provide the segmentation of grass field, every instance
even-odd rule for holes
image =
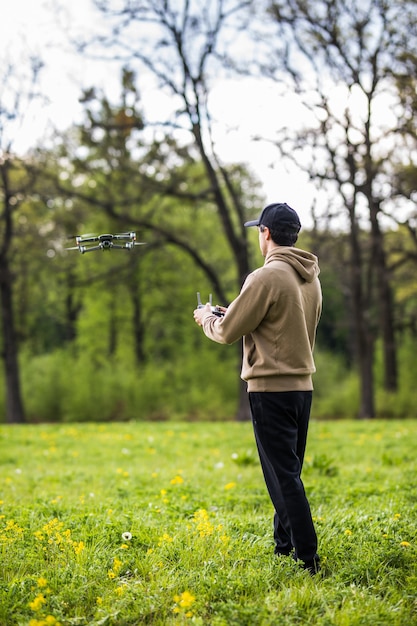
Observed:
[[[273,555],[272,511],[258,463],[250,423],[130,423],[21,426],[0,426],[0,544],[2,552],[0,582],[0,626],[65,626],[114,626],[191,624],[221,626],[287,625],[342,626],[410,626],[417,623],[417,464],[416,457],[417,421],[312,422],[303,477],[318,530],[323,571],[313,579],[289,558]]]

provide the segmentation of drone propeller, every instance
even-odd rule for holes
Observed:
[[[96,236],[95,233],[87,233],[80,235],[76,234],[67,236],[67,238],[68,240],[75,239],[78,237],[84,238],[85,237],[92,237]]]

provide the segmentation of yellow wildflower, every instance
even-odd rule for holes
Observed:
[[[175,605],[173,609],[173,613],[179,613],[183,611],[187,611],[187,617],[191,617],[192,613],[187,610],[194,604],[196,598],[189,591],[185,591],[180,594],[174,596]]]
[[[173,538],[167,533],[164,533],[159,539],[158,545],[162,545],[164,543],[171,543],[173,542]]]
[[[79,541],[78,544],[75,540],[73,543],[75,554],[79,555],[84,549],[85,547],[85,545],[83,541]]]
[[[176,476],[169,482],[173,485],[178,484],[182,484],[184,481],[184,479],[180,476],[178,475]]]
[[[116,557],[114,557],[112,569],[108,571],[108,576],[110,579],[114,579],[119,573],[122,567],[122,561]]]
[[[43,604],[45,604],[47,601],[43,593],[41,593],[37,595],[33,601],[29,602],[29,606],[33,611],[37,611],[41,609]]]
[[[60,622],[58,622],[54,616],[50,615],[49,614],[46,618],[39,620],[35,619],[31,619],[29,622],[29,626],[60,626]]]
[[[212,535],[215,529],[214,525],[210,522],[208,512],[204,509],[200,509],[194,513],[193,521],[196,525],[196,528],[201,538],[202,537],[206,537]]]
[[[113,569],[116,571],[120,571],[120,570],[122,566],[122,561],[116,557],[114,557],[113,565]]]
[[[15,533],[16,536],[21,536],[25,530],[19,526],[13,519],[8,521],[5,527],[5,532],[8,532]]]

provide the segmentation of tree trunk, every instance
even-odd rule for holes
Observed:
[[[21,395],[18,356],[17,340],[14,325],[12,298],[12,280],[7,260],[4,256],[0,258],[0,284],[1,310],[3,337],[3,356],[5,369],[6,391],[6,421],[9,423],[21,423],[25,422],[25,417]]]
[[[76,339],[77,333],[77,322],[79,314],[81,310],[81,305],[77,302],[75,296],[76,280],[72,271],[70,271],[67,276],[67,291],[65,300],[66,322],[66,328],[65,337],[68,342],[72,342]]]
[[[145,362],[144,340],[145,334],[145,326],[142,317],[142,309],[141,296],[138,288],[132,285],[131,290],[131,296],[133,307],[132,321],[134,341],[134,349],[136,364],[139,365]]]
[[[368,325],[362,303],[361,286],[359,282],[359,277],[354,278],[358,271],[358,267],[352,271],[353,277],[352,283],[353,291],[353,305],[354,317],[355,339],[356,344],[355,349],[358,367],[360,383],[360,401],[358,415],[359,418],[375,418],[374,395],[373,360],[373,342],[371,332]]]
[[[375,417],[374,396],[373,353],[373,338],[368,315],[369,303],[369,297],[365,300],[362,281],[363,271],[363,263],[356,220],[354,203],[349,209],[351,225],[350,236],[352,302],[355,337],[355,349],[360,381],[360,399],[358,417],[362,419]]]
[[[380,229],[378,219],[379,207],[372,203],[370,212],[371,220],[372,244],[372,260],[376,275],[377,296],[378,316],[383,345],[384,371],[384,386],[387,391],[396,391],[398,386],[398,379],[396,345],[394,327],[394,320],[392,294],[387,267],[386,258],[383,242],[383,236]]]
[[[374,393],[373,358],[373,342],[369,331],[362,327],[357,334],[357,347],[360,382],[360,404],[358,414],[359,419],[375,418]]]

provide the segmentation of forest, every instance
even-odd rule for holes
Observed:
[[[84,119],[19,153],[15,148],[17,129],[33,102],[43,96],[37,88],[43,69],[42,58],[30,58],[24,66],[4,62],[0,79],[0,343],[3,367],[0,376],[0,420],[6,423],[151,420],[248,420],[249,413],[245,386],[239,378],[241,345],[223,346],[210,343],[192,321],[197,292],[224,306],[235,298],[247,274],[262,263],[255,234],[242,227],[245,220],[257,217],[266,200],[249,162],[226,162],[216,148],[211,96],[216,80],[252,79],[270,84],[277,98],[277,123],[268,136],[253,138],[276,149],[276,160],[298,168],[316,191],[309,200],[312,225],[303,228],[297,245],[319,256],[324,306],[316,343],[315,397],[312,416],[316,418],[416,418],[417,280],[417,132],[417,36],[415,0],[295,0],[279,1],[224,0],[199,2],[180,0],[144,0],[140,2],[95,0],[95,9],[107,26],[103,36],[78,43],[79,55],[97,51],[120,72],[120,92],[110,95],[98,84],[80,92]],[[107,250],[84,254],[72,249],[76,234],[134,232],[143,245],[127,251]],[[151,79],[172,102],[171,112],[157,121],[150,120],[145,84]],[[292,125],[280,124],[279,105],[290,93],[304,114]]]

